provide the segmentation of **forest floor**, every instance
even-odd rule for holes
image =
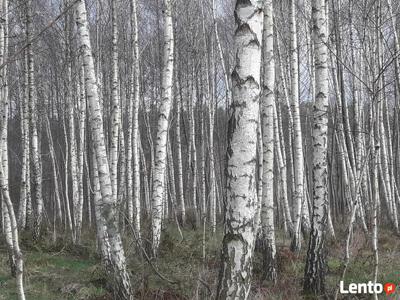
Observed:
[[[184,240],[182,242],[175,225],[170,225],[164,232],[158,260],[153,262],[154,268],[136,251],[135,243],[128,237],[124,243],[137,299],[210,299],[214,296],[218,276],[222,233],[219,231],[213,236],[206,235],[206,260],[203,264],[202,254],[203,250],[202,246],[203,230],[183,229]],[[61,238],[55,243],[45,238],[39,243],[34,244],[29,235],[22,235],[21,242],[25,263],[25,284],[27,299],[32,300],[87,299],[107,300],[112,299],[108,291],[107,278],[100,264],[100,260],[96,252],[95,240],[87,238],[95,233],[85,232],[82,245],[74,246]],[[301,286],[307,245],[303,245],[302,251],[296,256],[289,249],[290,240],[281,232],[277,233],[279,277],[277,284],[273,286],[262,280],[262,257],[257,251],[254,263],[254,278],[252,286],[251,299],[279,299],[283,300],[302,299]],[[366,282],[373,279],[374,258],[370,243],[362,232],[354,234],[351,250],[352,255],[345,279],[345,287],[351,282],[359,283]],[[400,240],[385,229],[379,229],[379,283],[390,282],[400,284]],[[328,241],[326,245],[328,252],[328,269],[327,284],[328,298],[332,297],[341,275],[344,250],[343,233],[337,231],[337,239]],[[0,240],[0,300],[9,300],[16,299],[14,279],[9,275],[8,258],[4,240]],[[355,298],[338,297],[342,299],[370,299],[361,295]],[[400,291],[398,291],[389,299],[400,299]],[[164,276],[170,281],[160,278]],[[382,299],[390,298],[382,295]]]

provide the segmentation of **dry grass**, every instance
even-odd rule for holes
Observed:
[[[132,283],[136,292],[136,298],[145,300],[150,299],[180,300],[187,299],[212,299],[215,295],[220,261],[221,229],[213,236],[206,234],[206,260],[202,260],[202,230],[183,229],[184,241],[181,240],[174,223],[164,230],[159,258],[153,263],[158,272],[176,283],[170,283],[160,278],[137,251],[133,240],[128,235],[125,240],[125,247],[132,276]],[[55,244],[45,238],[40,244],[35,244],[26,236],[22,236],[22,246],[26,264],[26,274],[25,279],[27,298],[31,300],[76,299],[95,299],[102,300],[111,299],[107,289],[107,278],[100,264],[93,238],[93,233],[88,232],[84,237],[85,243],[79,247],[71,245],[67,240],[61,239]],[[262,280],[262,261],[260,253],[256,252],[254,260],[254,276],[251,294],[251,299],[291,300],[302,299],[301,287],[307,246],[303,244],[302,250],[297,256],[289,250],[289,239],[280,231],[277,235],[278,248],[276,253],[279,270],[279,278],[275,286]],[[351,250],[351,261],[344,282],[364,282],[372,279],[374,261],[370,244],[362,232],[357,231],[354,235]],[[400,263],[398,259],[400,252],[400,240],[392,238],[390,231],[381,229],[379,234],[380,262],[379,281],[399,283],[400,273]],[[336,241],[330,240],[326,243],[328,252],[327,297],[332,297],[341,274],[344,244],[339,237]],[[0,300],[16,300],[14,280],[8,275],[7,254],[4,248],[0,248]],[[338,231],[337,235],[342,236],[343,232]],[[356,299],[367,299],[360,296]]]

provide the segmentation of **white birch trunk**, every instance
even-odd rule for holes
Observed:
[[[46,129],[49,145],[49,149],[50,155],[53,174],[54,195],[55,197],[55,210],[53,213],[57,215],[57,218],[59,219],[60,225],[62,222],[62,212],[60,195],[58,182],[59,184],[59,179],[58,175],[56,157],[52,135],[51,131],[50,122],[48,116],[46,116]]]
[[[304,163],[302,139],[299,99],[299,84],[298,55],[296,9],[296,1],[290,0],[290,22],[291,48],[290,50],[291,54],[290,58],[291,72],[291,105],[293,120],[293,159],[294,169],[295,189],[293,192],[294,216],[294,233],[291,245],[292,251],[298,252],[301,247],[301,210],[304,193],[303,187],[304,175]]]
[[[64,135],[65,149],[64,168],[65,172],[64,181],[64,187],[65,213],[67,218],[65,226],[66,227],[68,223],[68,225],[71,232],[73,242],[75,239],[75,229],[73,225],[73,221],[72,219],[71,212],[68,189],[69,183],[68,185],[68,181],[69,167],[68,169],[69,161],[69,152],[68,139],[67,130],[65,122],[65,118],[63,115],[63,129]]]
[[[272,0],[268,0],[264,2],[264,17],[263,40],[263,72],[262,105],[262,111],[263,151],[263,173],[262,180],[263,188],[262,192],[261,219],[263,235],[264,250],[264,270],[266,278],[274,283],[277,279],[276,260],[275,227],[274,226],[274,135],[274,117],[275,85],[275,71],[274,48],[274,24],[273,19],[274,15],[273,4]]]
[[[283,103],[287,107],[288,121],[288,131],[289,129],[288,144],[286,148],[285,142],[282,125],[282,121],[280,109],[276,109],[278,120],[279,128],[279,133],[282,138],[281,143],[281,148],[282,158],[285,164],[286,172],[287,173],[288,168],[287,164],[289,164],[290,175],[290,185],[292,193],[293,194],[295,190],[294,168],[293,145],[294,134],[293,117],[292,111],[290,105],[289,92],[287,86],[287,81],[281,55],[279,39],[277,39],[276,48],[278,53],[280,75],[279,77],[282,87],[285,102]],[[290,212],[285,214],[287,219],[286,220],[288,227],[290,235],[294,235],[294,226],[291,215]],[[288,161],[286,158],[286,149],[288,150]],[[287,193],[287,186],[286,191]]]
[[[290,208],[288,200],[287,181],[287,165],[286,161],[284,140],[280,114],[280,110],[274,104],[274,132],[276,148],[276,154],[280,172],[280,187],[281,191],[280,198],[284,208],[285,218],[286,222],[289,232],[293,232],[293,223],[291,215]]]
[[[312,136],[313,146],[313,198],[312,225],[306,262],[305,271],[304,283],[303,287],[305,292],[311,293],[318,295],[325,293],[325,282],[326,264],[324,247],[326,226],[328,215],[329,203],[327,186],[328,182],[327,154],[328,128],[328,116],[327,118],[329,89],[328,80],[328,51],[327,47],[328,31],[328,27],[326,11],[327,0],[312,0],[313,34],[313,43],[315,51],[315,89],[316,97],[313,109],[313,132]]]
[[[85,133],[86,111],[86,97],[84,83],[84,72],[83,67],[79,67],[79,79],[78,83],[79,99],[79,141],[78,164],[78,188],[79,192],[78,209],[78,215],[77,217],[79,224],[82,224],[83,214],[84,192],[84,187],[83,183],[84,175],[84,158],[86,150],[85,149]],[[86,200],[90,203],[90,197]],[[88,205],[88,209],[90,212],[90,205]]]
[[[129,299],[133,299],[129,275],[127,271],[125,257],[120,234],[118,230],[117,218],[116,202],[113,196],[111,182],[109,166],[105,144],[103,121],[102,117],[94,67],[89,31],[85,2],[81,0],[76,3],[76,23],[77,27],[79,44],[82,52],[83,64],[85,76],[85,84],[89,108],[90,127],[92,135],[93,148],[98,169],[101,197],[101,218],[96,221],[100,222],[104,220],[104,226],[105,226],[109,241],[111,254],[109,257],[110,262],[107,271],[113,280],[114,297],[122,300]]]
[[[189,170],[191,171],[192,179],[192,187],[191,185],[192,191],[192,218],[194,218],[196,227],[198,224],[198,218],[197,195],[197,175],[198,171],[197,158],[197,149],[196,145],[195,124],[194,112],[195,106],[194,101],[196,92],[194,86],[194,81],[193,85],[189,101],[188,108],[189,109],[188,113],[189,125],[190,155],[190,159],[188,161],[190,166]],[[193,81],[194,79],[194,73],[193,75]],[[189,195],[190,197],[190,190]]]
[[[77,158],[76,139],[75,130],[75,117],[74,106],[72,96],[69,91],[67,93],[68,97],[67,101],[68,101],[67,107],[68,107],[69,140],[70,160],[70,169],[71,181],[72,195],[73,211],[73,215],[75,238],[73,242],[79,244],[80,242],[81,233],[82,225],[80,221],[80,215],[82,215],[82,212],[80,212],[79,197],[78,181]],[[67,88],[70,89],[71,83],[68,79]]]
[[[165,192],[165,179],[168,126],[172,96],[174,56],[174,40],[173,33],[172,10],[172,0],[164,0],[164,8],[163,12],[164,16],[164,59],[163,64],[161,105],[159,109],[156,146],[155,155],[155,168],[153,180],[152,205],[152,248],[154,256],[156,256],[160,241],[163,204],[163,195]]]
[[[372,176],[373,180],[372,185],[373,185],[372,192],[373,190],[372,211],[372,234],[371,238],[372,242],[372,249],[374,253],[374,273],[373,282],[377,284],[378,276],[379,263],[378,242],[378,218],[379,196],[379,182],[378,178],[379,176],[378,169],[378,165],[380,160],[379,155],[379,141],[375,145],[375,132],[374,128],[371,128],[370,140],[371,142],[371,147],[373,150],[373,163]],[[375,293],[374,298],[377,300],[378,298]]]
[[[25,229],[27,225],[27,209],[28,199],[30,196],[30,160],[29,151],[30,147],[29,130],[29,109],[28,104],[27,89],[25,89],[22,96],[23,100],[22,100],[20,105],[22,106],[21,113],[21,123],[22,145],[23,148],[22,153],[21,180],[20,199],[18,213],[18,221],[20,229]],[[25,70],[24,78],[27,83],[26,76],[27,78],[27,71]],[[26,54],[24,60],[26,66],[27,66],[26,59]]]
[[[184,197],[183,182],[183,176],[182,153],[181,130],[181,100],[178,95],[176,98],[176,131],[177,163],[177,169],[178,167],[177,174],[178,178],[177,185],[178,209],[178,218],[180,222],[184,225],[186,221],[186,213]]]
[[[216,88],[215,77],[216,71],[214,49],[214,45],[215,44],[211,43],[211,55],[210,53],[211,61],[211,95],[208,108],[209,112],[209,166],[210,178],[209,177],[210,185],[209,189],[210,191],[209,198],[210,214],[210,222],[212,234],[216,233],[216,175],[215,170],[214,137],[215,114],[216,92]],[[218,32],[216,32],[217,46],[220,47]],[[213,17],[215,21],[215,4],[213,0]],[[226,93],[227,94],[231,95],[231,91],[228,85]],[[229,82],[224,83],[229,85]]]
[[[102,215],[101,196],[99,177],[96,155],[94,150],[92,150],[93,163],[92,164],[92,175],[94,199],[94,208],[96,219],[96,226],[97,238],[99,242],[100,249],[102,262],[108,267],[111,267],[108,265],[111,260],[110,255],[111,255],[110,250],[111,252],[110,245],[107,233],[107,229],[105,225],[105,221]]]
[[[27,7],[26,34],[28,41],[27,51],[28,59],[28,99],[29,106],[31,150],[33,169],[33,180],[36,205],[34,231],[35,238],[38,238],[40,234],[43,215],[42,179],[42,173],[40,161],[40,153],[37,128],[37,115],[35,91],[34,72],[34,66],[33,53],[31,41],[33,36],[32,29],[32,0],[28,0],[26,3]]]
[[[111,3],[111,16],[112,38],[112,62],[111,99],[111,127],[110,140],[111,140],[109,152],[110,152],[110,167],[111,185],[113,193],[114,198],[117,199],[118,175],[117,171],[118,167],[118,153],[120,122],[120,111],[119,88],[119,81],[118,54],[118,29],[117,22],[116,1],[112,0]]]
[[[201,105],[201,117],[200,124],[201,146],[201,150],[200,173],[200,191],[201,200],[200,198],[201,208],[201,217],[203,229],[205,226],[207,216],[206,187],[206,153],[205,138],[206,140],[205,134],[204,121],[205,123],[204,113],[203,108],[204,110],[203,102]]]
[[[133,73],[134,77],[132,81],[134,84],[134,99],[132,108],[133,110],[132,147],[133,163],[133,178],[132,182],[133,186],[133,200],[132,198],[134,209],[134,227],[139,238],[141,235],[140,231],[141,225],[140,218],[141,214],[140,191],[140,166],[139,143],[139,115],[140,93],[140,73],[139,54],[138,31],[137,2],[137,0],[132,0],[132,10],[131,14],[132,18],[131,20],[132,24],[133,38],[132,37],[133,45],[134,69]]]
[[[3,214],[8,215],[8,221],[9,229],[11,232],[13,257],[15,260],[15,270],[16,284],[16,289],[18,300],[25,300],[23,276],[23,259],[19,244],[18,225],[13,205],[10,198],[8,176],[9,171],[8,160],[8,118],[10,105],[8,92],[7,67],[6,65],[0,72],[0,81],[1,87],[0,91],[2,120],[1,125],[1,138],[0,147],[1,153],[0,176],[0,184],[2,199],[5,203]],[[1,0],[0,5],[1,13],[3,16],[0,23],[0,64],[8,58],[8,0]]]
[[[256,170],[258,166],[257,159],[257,131],[259,115],[260,78],[263,18],[262,1],[253,1],[237,1],[235,9],[236,23],[236,29],[234,37],[235,52],[235,65],[232,75],[233,96],[232,113],[229,123],[227,156],[228,160],[227,171],[227,206],[225,212],[225,218],[226,222],[222,248],[222,262],[217,299],[247,299],[250,292],[252,273],[252,261],[257,225],[257,205]]]

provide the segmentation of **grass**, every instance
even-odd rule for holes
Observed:
[[[158,260],[152,260],[153,269],[137,251],[134,241],[128,235],[124,241],[125,250],[128,260],[128,267],[131,274],[131,280],[138,299],[207,299],[211,299],[215,294],[220,262],[220,249],[222,237],[221,229],[214,235],[206,234],[206,260],[202,259],[202,229],[183,228],[184,241],[182,241],[174,223],[164,229]],[[28,235],[22,235],[21,243],[25,261],[25,283],[27,299],[31,300],[78,299],[105,300],[111,298],[107,288],[107,278],[100,264],[93,232],[86,232],[83,238],[84,244],[75,247],[61,237],[55,244],[45,237],[39,244],[34,244]],[[254,275],[251,294],[251,299],[263,299],[280,300],[301,299],[301,288],[304,271],[306,248],[305,244],[300,254],[293,254],[289,249],[289,239],[281,232],[277,232],[277,260],[279,268],[279,281],[273,285],[263,280],[262,256],[257,250],[254,259]],[[362,234],[355,234],[351,249],[352,255],[344,281],[348,283],[353,282],[359,283],[371,280],[373,275],[374,259],[370,244]],[[399,283],[400,273],[400,241],[391,239],[391,233],[382,229],[380,233],[379,247],[380,263],[379,281],[383,283],[388,282]],[[339,238],[335,241],[327,241],[328,257],[327,291],[329,295],[333,295],[342,271],[343,244]],[[15,288],[15,281],[9,274],[6,249],[0,246],[0,300],[9,300],[16,299]],[[156,274],[155,270],[162,276],[168,279],[168,282]],[[360,297],[356,299],[367,299]],[[0,245],[4,245],[1,240]]]
[[[79,256],[76,251],[79,247],[73,251],[69,250],[74,247],[70,245],[62,245],[62,239],[56,244],[52,244],[46,239],[40,244],[35,244],[26,237],[22,236],[21,241],[25,264],[25,288],[27,299],[34,300],[75,299],[95,299],[99,297],[107,295],[105,288],[96,284],[96,276],[100,272],[102,277],[105,276],[102,271],[98,260],[86,255]],[[0,248],[0,300],[8,300],[17,299],[15,291],[15,280],[8,275],[7,253],[4,248]]]

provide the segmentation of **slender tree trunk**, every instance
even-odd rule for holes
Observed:
[[[174,40],[173,33],[172,10],[172,0],[164,0],[164,8],[163,12],[164,16],[164,54],[162,84],[162,99],[159,111],[157,131],[157,137],[155,155],[155,168],[153,180],[152,205],[152,248],[154,256],[156,256],[160,241],[161,233],[163,195],[165,191],[166,150],[167,146],[168,126],[172,96],[174,56]]]
[[[64,168],[65,172],[64,177],[64,191],[65,213],[67,217],[67,220],[65,226],[68,224],[72,236],[72,240],[75,241],[75,229],[72,222],[71,210],[70,205],[68,189],[69,186],[68,181],[69,167],[68,169],[69,161],[69,153],[68,138],[66,126],[65,122],[65,118],[63,115],[63,127],[65,146]]]
[[[33,169],[33,180],[36,205],[34,231],[35,239],[40,236],[43,214],[42,180],[42,173],[40,161],[40,152],[37,127],[37,102],[35,90],[34,71],[34,66],[33,51],[31,41],[33,36],[32,27],[32,0],[27,0],[26,5],[26,34],[28,42],[27,43],[28,67],[28,100],[29,106],[30,128],[30,138]]]
[[[150,194],[149,179],[148,171],[147,167],[144,153],[141,140],[139,135],[139,152],[141,159],[142,170],[143,176],[143,180],[144,198],[144,202],[146,207],[146,211],[145,211],[147,215],[150,215],[151,207]]]
[[[6,91],[7,87],[7,69],[2,69],[0,72],[0,109],[2,122],[0,123],[1,127],[0,135],[0,156],[1,160],[0,175],[0,184],[2,195],[1,199],[2,221],[6,243],[8,248],[9,256],[9,264],[12,277],[16,277],[17,267],[17,262],[16,251],[13,239],[12,214],[14,213],[14,209],[9,210],[9,206],[7,202],[9,195],[3,193],[8,191],[8,128],[9,100]],[[3,18],[0,23],[0,63],[3,63],[7,57],[6,35],[7,23]],[[0,0],[0,12],[4,14],[4,1]]]
[[[82,224],[83,215],[84,193],[84,169],[85,145],[85,134],[86,112],[86,96],[84,84],[84,73],[83,66],[79,68],[78,92],[79,90],[79,133],[78,168],[78,189],[79,193],[78,208],[78,214],[77,219],[79,224]],[[90,203],[90,198],[89,196],[86,202]],[[88,211],[90,208],[90,204],[88,206]],[[87,186],[88,190],[91,187]]]
[[[30,157],[29,153],[30,145],[29,122],[30,119],[29,114],[29,107],[27,90],[24,85],[24,90],[23,95],[21,95],[23,99],[21,104],[22,108],[21,121],[22,147],[23,145],[22,156],[21,181],[20,200],[18,214],[18,221],[20,229],[25,229],[29,223],[27,224],[28,211],[27,210],[28,202],[30,202]],[[24,58],[25,66],[25,73],[24,71],[25,85],[28,81],[27,78],[28,73],[26,69],[27,67],[27,54]]]
[[[284,208],[286,222],[289,232],[289,233],[293,232],[293,225],[288,198],[287,181],[287,167],[285,151],[286,147],[285,147],[283,131],[282,126],[282,120],[280,110],[274,104],[274,131],[276,147],[278,163],[279,164],[280,176],[281,198]]]
[[[96,219],[96,226],[97,238],[99,242],[101,256],[102,262],[108,267],[112,267],[108,265],[111,260],[110,255],[111,255],[110,250],[110,246],[106,225],[104,227],[105,221],[102,215],[101,198],[101,194],[99,178],[99,173],[96,156],[94,149],[92,149],[92,157],[93,159],[92,168],[94,201],[94,208]]]
[[[313,133],[312,137],[313,143],[313,200],[312,225],[306,262],[303,288],[306,293],[311,293],[317,295],[323,294],[325,290],[326,263],[324,246],[329,204],[327,185],[328,180],[327,176],[328,172],[327,165],[327,144],[328,116],[327,118],[329,89],[328,80],[328,51],[327,46],[328,32],[326,0],[312,0],[313,34],[313,43],[315,51],[315,87],[316,97],[313,109]]]
[[[12,238],[12,250],[15,261],[16,291],[19,300],[25,300],[23,276],[23,259],[19,244],[18,225],[13,205],[10,197],[9,188],[9,178],[8,153],[8,118],[10,105],[8,91],[8,82],[7,78],[8,72],[6,65],[0,72],[0,81],[1,87],[0,91],[1,103],[1,121],[1,138],[0,147],[1,153],[0,176],[0,184],[2,199],[5,203],[3,214],[8,215],[8,221],[7,221]],[[1,15],[3,15],[0,24],[0,63],[2,64],[8,57],[8,0],[1,0],[0,3]]]
[[[299,84],[298,55],[296,13],[296,3],[294,0],[290,0],[290,17],[291,39],[291,93],[291,106],[293,118],[293,127],[294,139],[293,143],[294,151],[294,170],[295,188],[293,192],[294,216],[294,234],[291,246],[292,251],[298,252],[301,247],[301,210],[304,193],[303,187],[304,175],[304,161],[302,139],[299,98]]]
[[[256,234],[256,238],[260,238],[260,233],[262,233],[262,227],[261,218],[263,199],[263,149],[262,124],[262,117],[260,114],[259,121],[259,125],[257,129],[257,162],[258,164],[257,169],[258,173],[257,188],[257,208],[256,219],[255,223],[257,227]]]
[[[78,31],[78,37],[82,55],[85,75],[85,84],[89,108],[90,127],[92,135],[92,139],[98,171],[101,196],[101,219],[96,222],[104,222],[110,245],[110,251],[114,254],[109,256],[109,268],[106,264],[108,274],[112,276],[113,282],[114,297],[122,300],[129,299],[133,299],[129,275],[127,271],[125,257],[120,234],[118,230],[118,219],[115,205],[116,203],[112,193],[111,179],[105,144],[103,121],[96,81],[89,31],[85,2],[81,0],[76,3],[76,23]]]
[[[201,207],[201,213],[202,227],[205,228],[206,221],[207,217],[207,208],[206,185],[206,142],[205,129],[204,122],[205,124],[204,107],[204,103],[202,102],[200,106],[201,111],[200,116],[200,123],[201,145],[201,150],[200,173],[200,191],[201,201],[200,199]]]
[[[134,83],[133,115],[132,147],[133,161],[133,191],[134,219],[134,227],[137,233],[137,237],[141,237],[140,230],[141,226],[140,219],[141,214],[140,191],[140,172],[139,168],[140,162],[139,147],[139,114],[140,92],[140,77],[139,50],[138,37],[137,4],[137,0],[132,0],[131,6],[132,6],[131,19],[133,31],[133,39],[132,37],[133,45],[134,69],[133,73],[134,77],[131,82]]]
[[[111,0],[111,16],[112,38],[112,64],[111,71],[112,75],[111,86],[111,125],[110,140],[111,140],[109,152],[110,152],[110,167],[111,185],[114,198],[117,198],[118,178],[118,170],[117,172],[118,164],[118,158],[119,132],[121,124],[120,109],[119,88],[119,84],[118,51],[118,28],[117,23],[116,0]]]
[[[216,92],[216,85],[215,81],[216,69],[214,49],[214,43],[212,42],[210,47],[211,49],[210,57],[211,59],[210,66],[211,64],[211,82],[210,89],[211,95],[208,108],[209,112],[209,156],[210,188],[209,186],[210,194],[209,198],[210,214],[210,218],[211,230],[214,235],[216,228],[216,175],[215,171],[214,136],[215,114]],[[224,75],[226,88],[226,92],[227,98],[231,98],[231,90],[229,85],[228,76],[226,76],[226,72],[222,54],[221,45],[219,39],[216,17],[215,15],[216,13],[215,1],[213,0],[212,3],[213,18],[214,22],[215,37],[218,49],[221,56],[221,62],[223,66]]]
[[[247,299],[250,292],[252,273],[252,261],[257,227],[257,193],[255,176],[258,165],[256,157],[257,153],[257,131],[259,115],[260,76],[263,20],[262,1],[237,1],[235,9],[236,23],[237,27],[234,36],[235,52],[235,65],[232,75],[233,96],[232,113],[229,123],[227,155],[227,202],[225,212],[225,231],[222,248],[222,263],[217,294],[217,299]]]
[[[67,102],[69,130],[69,138],[70,160],[70,166],[72,194],[73,212],[73,217],[75,229],[75,236],[74,243],[80,244],[82,225],[80,216],[83,214],[80,210],[79,198],[78,173],[78,165],[76,144],[75,123],[75,118],[74,105],[72,96],[67,90]],[[67,89],[71,90],[71,81],[67,79]],[[70,74],[70,70],[66,72]],[[67,68],[70,69],[71,65]],[[70,78],[72,76],[67,76]]]
[[[195,104],[194,101],[196,93],[195,86],[194,82],[192,84],[190,97],[188,99],[188,110],[189,128],[189,132],[190,156],[191,160],[188,160],[190,166],[190,170],[192,179],[192,204],[191,202],[192,208],[192,212],[193,216],[191,217],[195,220],[195,225],[198,226],[199,220],[198,216],[197,197],[198,196],[197,189],[197,176],[198,170],[197,155],[195,121],[195,116],[194,112],[195,108]],[[193,80],[195,82],[195,75],[193,71]],[[190,197],[190,191],[189,194]]]
[[[59,178],[57,170],[56,154],[54,149],[54,145],[52,136],[50,122],[48,116],[46,116],[46,130],[48,138],[49,146],[49,150],[50,154],[53,173],[53,182],[54,188],[55,204],[56,211],[52,212],[57,215],[58,220],[59,218],[60,225],[62,222],[62,217],[61,202],[59,188]]]
[[[167,152],[168,166],[168,170],[169,180],[167,183],[170,188],[169,189],[169,198],[171,203],[171,207],[172,213],[176,222],[179,233],[182,239],[183,239],[183,237],[177,217],[176,205],[176,201],[177,197],[175,185],[175,172],[173,160],[172,149],[170,137],[168,139]]]
[[[290,184],[292,195],[295,191],[294,168],[293,145],[294,135],[293,116],[292,111],[290,105],[289,93],[286,82],[286,77],[284,72],[284,68],[281,55],[279,39],[277,39],[276,47],[279,61],[280,79],[284,96],[285,103],[284,103],[287,108],[288,120],[288,131],[289,129],[288,144],[286,148],[284,138],[281,114],[281,109],[276,109],[279,127],[279,133],[282,139],[280,143],[282,147],[282,159],[285,164],[286,172],[287,173],[288,168],[287,164],[289,164],[290,172]],[[290,212],[290,210],[287,211],[290,213],[286,213],[287,223],[290,235],[294,234],[294,226]],[[288,150],[288,161],[286,154],[286,149]],[[286,194],[288,189],[286,186]]]
[[[262,119],[261,117],[263,132],[263,176],[262,207],[261,218],[263,234],[264,250],[264,265],[265,275],[268,280],[275,282],[277,278],[276,261],[275,226],[274,225],[274,180],[273,176],[274,170],[274,129],[275,73],[274,46],[274,25],[273,21],[274,13],[272,0],[268,0],[264,2],[264,18],[263,41],[263,73],[262,106]]]
[[[285,221],[284,223],[289,231],[290,232],[292,226],[292,222],[290,210],[288,201],[287,184],[287,169],[286,160],[284,159],[283,152],[285,148],[280,145],[283,141],[283,135],[280,134],[278,116],[278,110],[275,104],[274,106],[274,131],[275,151],[276,155],[275,156],[277,160],[279,171],[279,189],[280,201],[283,206],[283,212]]]
[[[176,128],[175,126],[176,131],[177,163],[177,177],[178,175],[177,182],[178,212],[178,218],[182,225],[184,225],[186,221],[186,213],[184,197],[183,182],[183,176],[182,153],[181,130],[181,100],[179,96],[176,97]]]
[[[373,185],[372,219],[372,247],[374,254],[374,271],[373,282],[377,284],[378,276],[379,263],[378,242],[378,216],[379,196],[378,165],[380,160],[379,155],[379,140],[376,145],[375,140],[375,132],[374,128],[371,128],[371,136],[370,134],[371,148],[375,150],[373,150],[373,167],[372,171]],[[376,294],[373,297],[377,300],[378,298]],[[372,110],[372,105],[370,109]]]

